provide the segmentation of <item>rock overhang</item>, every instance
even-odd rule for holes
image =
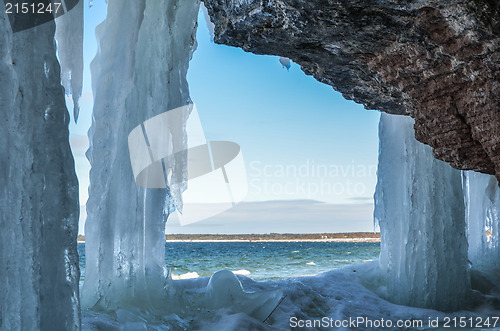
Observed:
[[[418,1],[304,0],[203,0],[215,28],[214,42],[237,47],[251,53],[284,56],[299,64],[304,72],[342,93],[345,98],[362,104],[368,109],[374,109],[394,114],[409,115],[415,119],[415,135],[418,140],[433,147],[435,157],[463,170],[471,170],[494,175],[500,180],[500,1],[482,1],[422,0]]]

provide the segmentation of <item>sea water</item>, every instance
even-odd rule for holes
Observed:
[[[377,259],[380,253],[380,243],[362,242],[167,242],[165,258],[167,266],[171,271],[174,278],[196,272],[200,277],[210,276],[217,271],[222,270],[237,271],[255,280],[269,280],[314,275],[331,270],[372,260]],[[78,248],[80,259],[81,278],[80,282],[83,282],[85,275],[85,244],[79,243]]]

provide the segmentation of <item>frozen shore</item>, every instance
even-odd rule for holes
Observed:
[[[296,322],[298,327],[302,325],[308,330],[342,329],[347,330],[361,330],[430,329],[435,330],[453,325],[454,321],[464,320],[476,322],[480,320],[485,321],[489,316],[492,327],[500,312],[494,308],[494,297],[481,294],[474,290],[469,308],[458,312],[446,313],[434,310],[397,305],[385,300],[387,284],[379,272],[378,260],[331,271],[314,276],[267,281],[256,281],[241,275],[237,276],[246,292],[266,291],[281,289],[285,298],[265,323],[229,307],[213,311],[204,308],[205,293],[210,277],[178,280],[172,281],[177,293],[181,293],[190,305],[182,308],[182,313],[174,312],[168,315],[156,316],[139,312],[119,311],[114,316],[90,311],[83,311],[83,330],[103,329],[108,330],[138,329],[143,330],[185,329],[194,330],[289,330]],[[407,324],[398,328],[398,323]],[[356,320],[356,327],[351,321]],[[344,326],[338,327],[343,322]]]

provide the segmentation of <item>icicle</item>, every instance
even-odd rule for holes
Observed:
[[[434,158],[430,147],[418,142],[414,137],[413,121],[410,117],[382,114],[379,127],[380,149],[378,171],[378,181],[375,196],[375,220],[380,226],[382,238],[380,262],[382,269],[386,271],[388,278],[388,300],[400,304],[452,311],[462,308],[466,302],[470,283],[468,271],[463,196],[460,173],[445,163]]]
[[[211,22],[210,17],[208,13],[207,9],[203,3],[202,1],[200,4],[200,8],[204,16],[208,31],[209,31],[211,41],[213,42],[214,40],[214,33],[215,27],[214,23]]]
[[[289,70],[291,67],[291,60],[288,58],[284,57],[280,57],[279,60],[280,64],[289,71]]]
[[[86,276],[83,290],[82,305],[86,308],[96,308],[108,310],[131,306],[147,308],[168,309],[168,292],[167,280],[164,274],[165,252],[165,221],[172,208],[182,208],[181,194],[185,187],[186,168],[183,160],[165,165],[166,171],[176,178],[169,189],[154,189],[142,188],[136,184],[131,167],[127,138],[130,132],[145,121],[166,111],[191,103],[186,76],[188,66],[195,44],[195,33],[199,4],[197,0],[146,1],[142,0],[114,0],[109,2],[107,18],[96,30],[100,50],[91,65],[95,103],[93,121],[89,134],[91,146],[87,154],[92,166],[90,174],[90,196],[87,206],[88,216],[86,224]],[[173,138],[169,143],[177,145],[176,150],[185,150],[185,123],[188,116],[182,116],[165,128]]]
[[[83,31],[84,27],[83,20],[84,16],[83,12],[83,0],[79,0],[73,8],[63,15],[59,16],[56,20],[56,37],[58,48],[58,56],[61,67],[61,79],[67,95],[71,95],[73,100],[73,112],[75,123],[78,119],[80,109],[79,102],[82,93],[83,79]]]
[[[0,105],[2,116],[0,123],[0,140],[3,146],[0,150],[0,330],[80,330],[79,283],[79,271],[76,239],[78,222],[78,185],[69,143],[68,118],[54,43],[55,24],[51,22],[13,33],[6,14],[2,9],[0,13]]]
[[[494,176],[478,173],[471,171],[464,171],[464,186],[466,206],[466,216],[468,232],[469,250],[469,258],[473,268],[482,271],[491,271],[498,270],[500,263],[499,229],[500,211],[500,189],[498,186],[498,182]]]

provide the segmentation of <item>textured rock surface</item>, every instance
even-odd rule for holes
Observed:
[[[347,98],[363,104],[367,108],[395,114],[408,114],[415,118],[416,138],[434,148],[434,155],[459,169],[470,169],[500,177],[500,82],[500,55],[499,51],[500,18],[498,1],[428,0],[415,1],[353,0],[322,1],[290,0],[286,1],[228,0],[204,0],[215,29],[215,42],[238,47],[253,53],[286,56],[301,65],[303,71],[339,91]]]

